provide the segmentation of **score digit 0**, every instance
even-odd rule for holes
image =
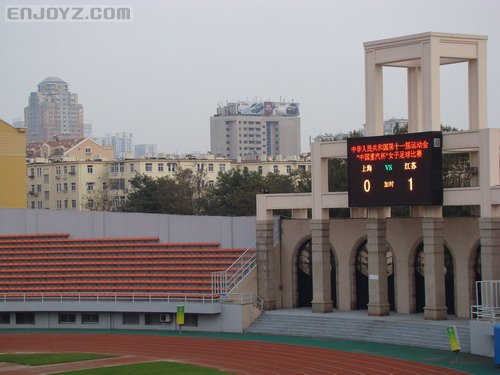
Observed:
[[[369,192],[371,188],[371,185],[370,180],[366,179],[367,180],[364,180],[363,184],[363,188],[365,192]]]

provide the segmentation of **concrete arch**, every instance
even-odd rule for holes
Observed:
[[[298,272],[298,258],[300,254],[301,249],[305,246],[308,241],[312,241],[312,237],[309,233],[298,240],[292,252],[291,262],[292,260],[291,269],[293,270],[292,274],[293,292],[293,306],[296,307],[298,306],[299,297]],[[334,306],[338,307],[338,301],[339,291],[338,287],[339,267],[338,255],[334,247],[329,240],[329,245],[332,256],[333,254],[333,258],[335,269],[334,271],[335,275],[335,279],[334,284],[335,290],[331,290],[335,293],[333,297]]]

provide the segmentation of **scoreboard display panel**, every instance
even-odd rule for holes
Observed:
[[[348,197],[349,207],[402,206],[425,205],[442,205],[443,201],[442,172],[442,133],[438,131],[394,135],[353,138],[347,138],[348,170]]]

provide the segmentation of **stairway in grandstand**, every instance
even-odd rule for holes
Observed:
[[[148,294],[193,297],[207,296],[212,298],[212,273],[226,270],[230,266],[244,253],[246,249],[234,248],[220,248],[218,243],[160,243],[158,238],[69,238],[68,234],[41,234],[36,235],[0,235],[0,298],[21,295],[32,297],[39,295],[109,295],[113,294],[128,295],[144,295]]]
[[[344,312],[336,312],[324,314],[313,314],[309,310],[298,309],[276,310],[263,313],[245,332],[250,333],[291,336],[297,336],[353,340],[394,344],[450,350],[446,327],[456,325],[463,352],[470,352],[470,333],[468,320],[424,321],[422,315],[412,315],[394,314],[388,317],[368,317],[366,311]]]

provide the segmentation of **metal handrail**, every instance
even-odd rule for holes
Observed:
[[[5,302],[44,302],[48,301],[55,302],[63,302],[67,301],[78,302],[127,302],[137,303],[142,302],[176,302],[180,301],[185,302],[210,303],[222,302],[221,296],[216,294],[176,293],[115,293],[111,292],[97,293],[88,292],[74,293],[45,293],[42,292],[38,293],[4,293],[0,294],[0,303]]]
[[[261,310],[263,310],[263,301],[258,296],[251,292],[247,292],[239,293],[230,292],[225,296],[223,301],[226,303],[248,304],[252,304]]]
[[[225,295],[230,292],[232,288],[252,270],[256,267],[256,249],[252,247],[257,243],[254,242],[224,271],[212,272],[212,293],[217,294]]]
[[[476,281],[476,304],[471,306],[471,319],[474,319],[484,321],[490,321],[494,323],[498,321],[500,322],[500,280],[485,280],[485,281]]]

